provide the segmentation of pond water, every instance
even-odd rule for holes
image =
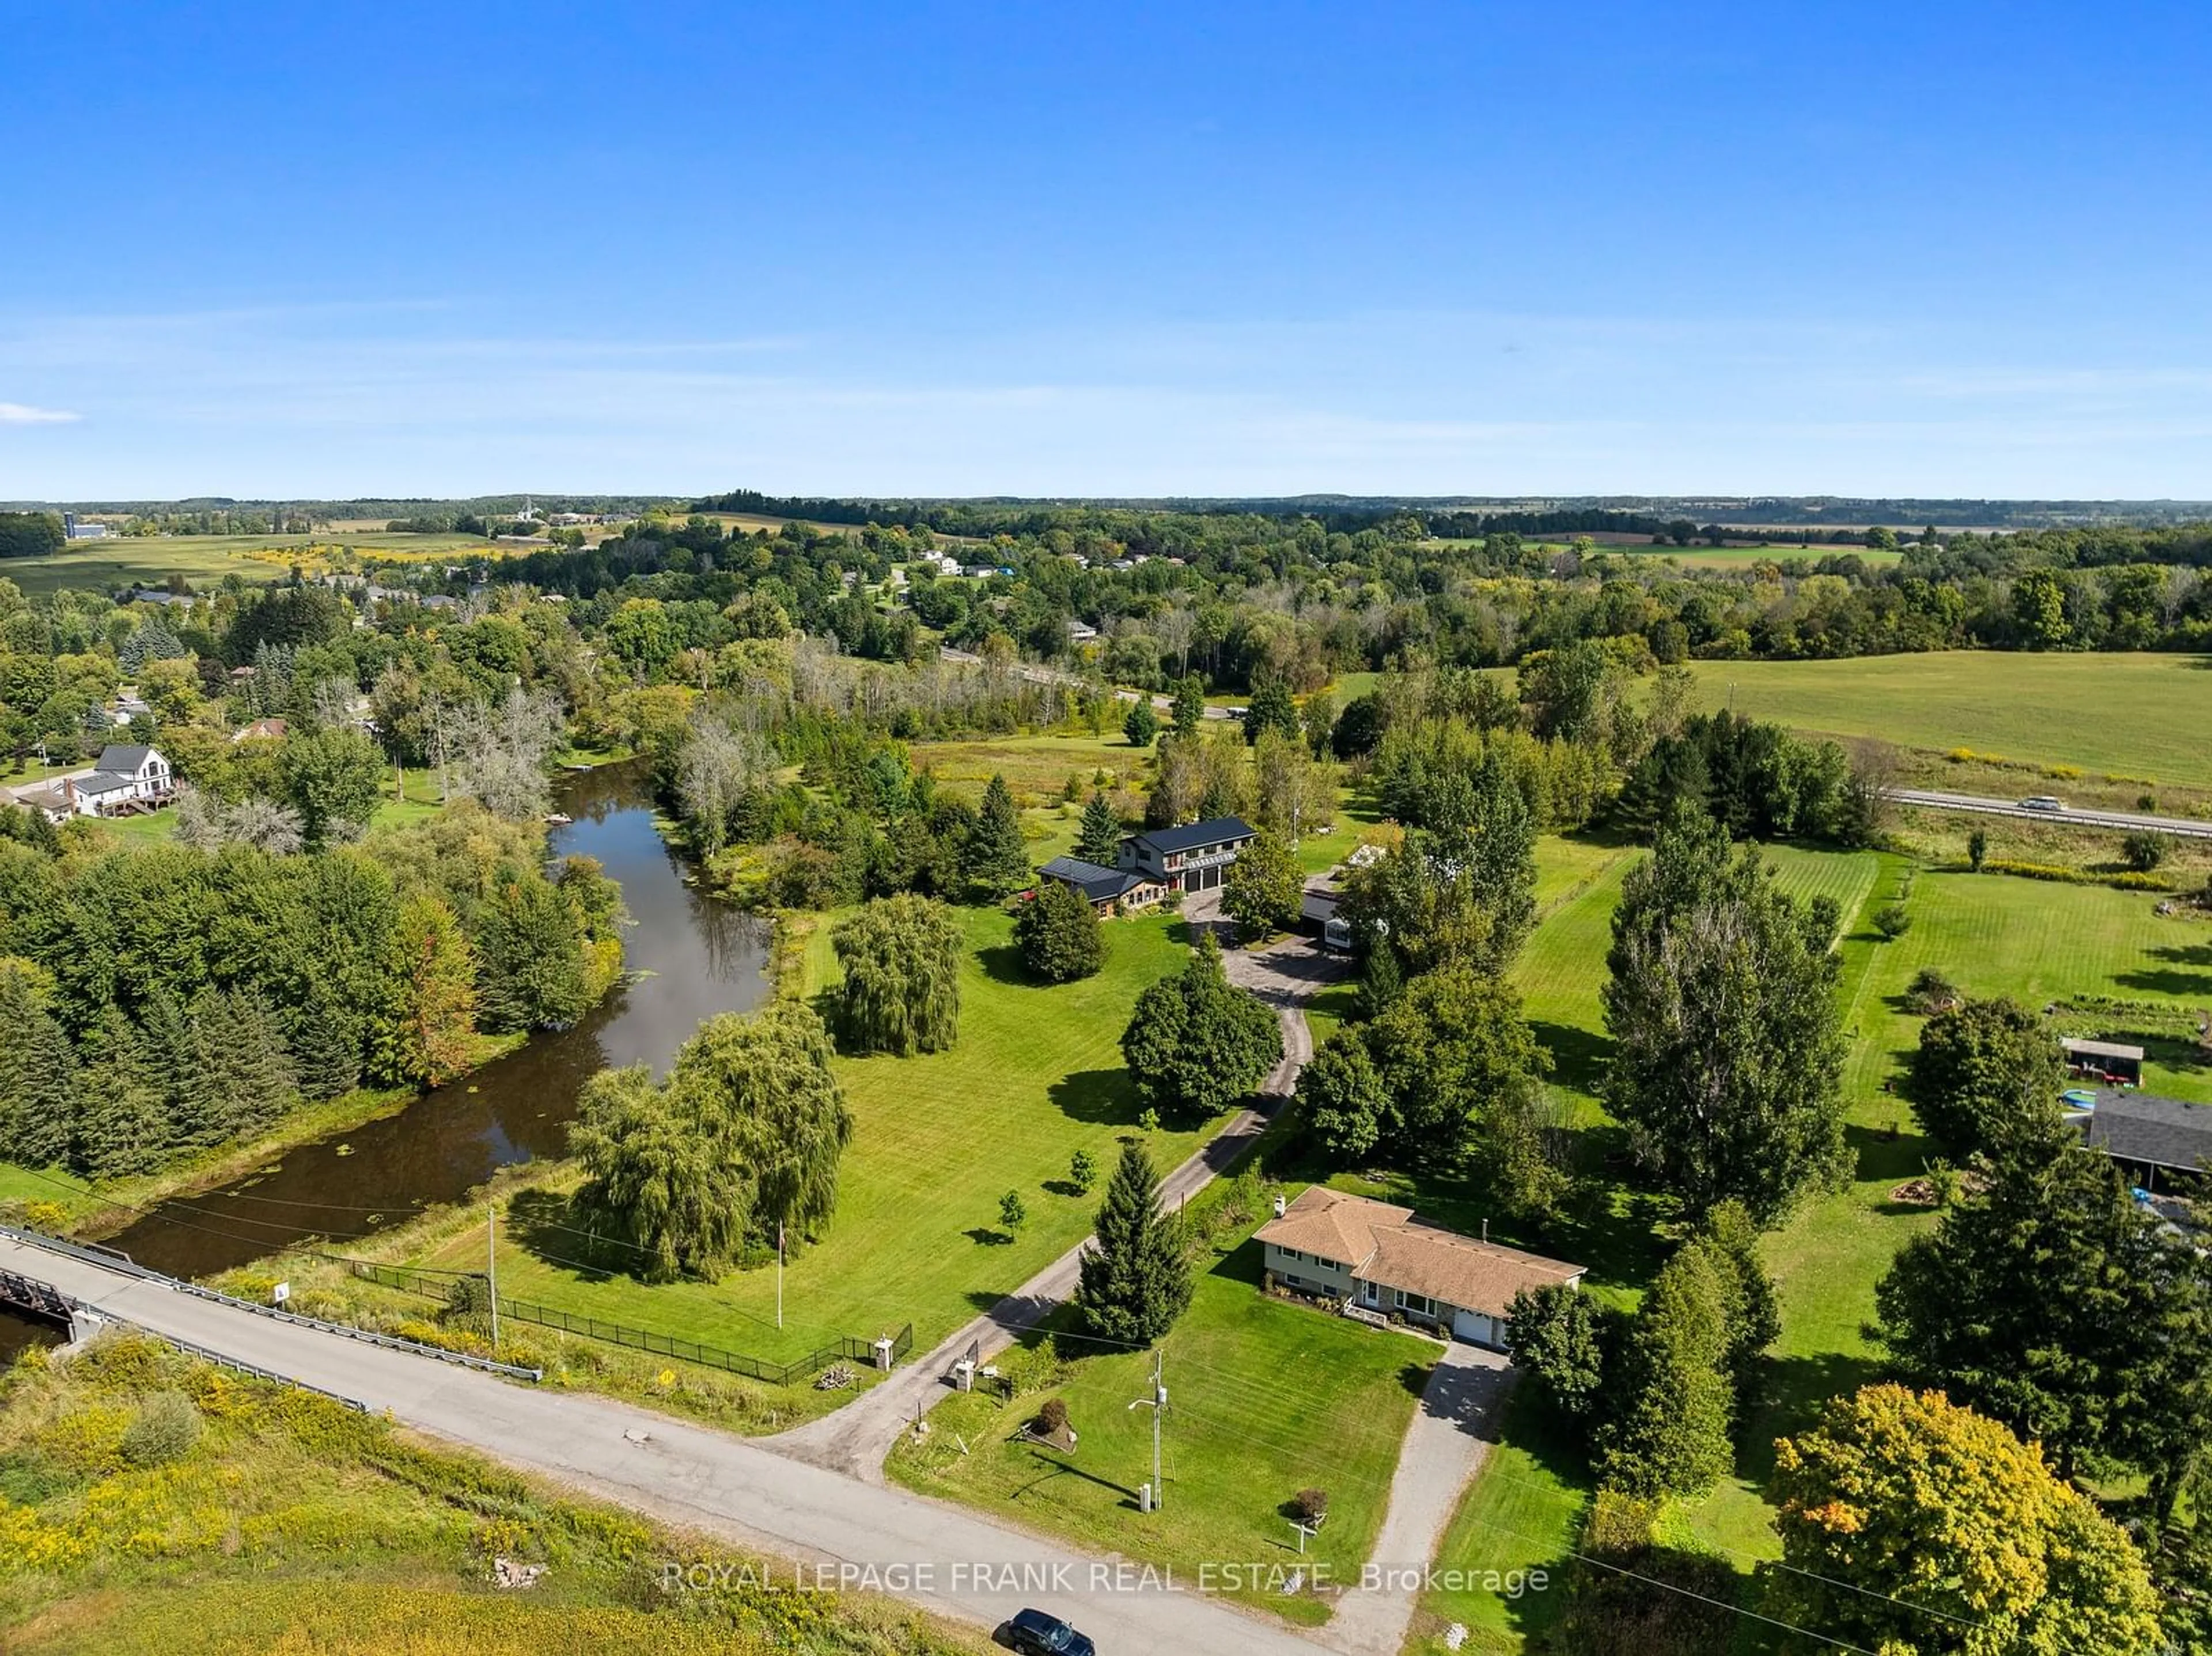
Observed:
[[[625,961],[634,978],[570,1030],[533,1035],[525,1046],[386,1118],[354,1128],[338,1138],[301,1147],[235,1183],[167,1202],[105,1240],[145,1265],[179,1277],[205,1276],[318,1236],[336,1249],[431,1205],[456,1200],[505,1165],[564,1155],[581,1087],[600,1068],[644,1062],[663,1069],[704,1018],[758,1005],[768,996],[769,925],[687,885],[684,865],[655,830],[648,776],[642,764],[628,763],[565,776],[556,792],[556,808],[575,820],[550,832],[551,852],[594,856],[620,884],[634,924],[625,933]]]

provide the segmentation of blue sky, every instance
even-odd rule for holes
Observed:
[[[0,497],[444,494],[509,489],[971,494],[1751,492],[2212,498],[2212,9],[2198,4],[934,6],[53,4],[0,0],[11,66],[0,161]]]

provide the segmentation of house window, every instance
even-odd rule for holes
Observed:
[[[1435,1315],[1435,1302],[1431,1297],[1398,1290],[1395,1296],[1397,1304],[1401,1309],[1431,1317]]]
[[[1340,1271],[1343,1268],[1338,1262],[1315,1255],[1314,1263],[1320,1268],[1333,1271]]]
[[[1283,1260],[1293,1263],[1303,1263],[1305,1256],[1297,1250],[1279,1247],[1278,1252]]]

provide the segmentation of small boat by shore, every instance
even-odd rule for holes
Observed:
[[[574,821],[573,817],[564,813],[556,812],[548,815],[544,820],[547,826],[569,826]]]

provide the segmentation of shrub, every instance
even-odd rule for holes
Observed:
[[[1095,1157],[1088,1149],[1078,1149],[1070,1159],[1070,1178],[1079,1193],[1088,1193],[1095,1184],[1097,1174],[1097,1164]]]
[[[455,1277],[447,1289],[442,1320],[447,1326],[458,1326],[482,1332],[489,1328],[492,1299],[489,1281],[483,1276],[472,1274]]]
[[[1890,903],[1876,910],[1872,918],[1875,927],[1886,940],[1894,940],[1903,936],[1910,930],[1911,920],[1911,913],[1903,904]]]
[[[2129,869],[2138,873],[2150,873],[2165,862],[2168,848],[2165,836],[2151,830],[2134,830],[2124,835],[2122,843],[2122,858]]]
[[[1326,1491],[1317,1487],[1300,1489],[1293,1498],[1291,1505],[1299,1522],[1310,1529],[1317,1528],[1325,1520],[1328,1509],[1328,1497]]]
[[[1056,1436],[1066,1431],[1068,1419],[1067,1409],[1064,1398],[1057,1395],[1046,1398],[1038,1410],[1035,1420],[1036,1429],[1041,1435]]]
[[[181,1459],[191,1451],[198,1438],[202,1422],[198,1409],[182,1392],[171,1389],[154,1392],[140,1407],[122,1435],[120,1447],[125,1459],[137,1467],[161,1466]]]
[[[1932,1015],[1960,1002],[1964,994],[1957,984],[1935,968],[1924,968],[1917,973],[1907,986],[1906,994],[1908,1004],[1913,1011],[1924,1015]]]

